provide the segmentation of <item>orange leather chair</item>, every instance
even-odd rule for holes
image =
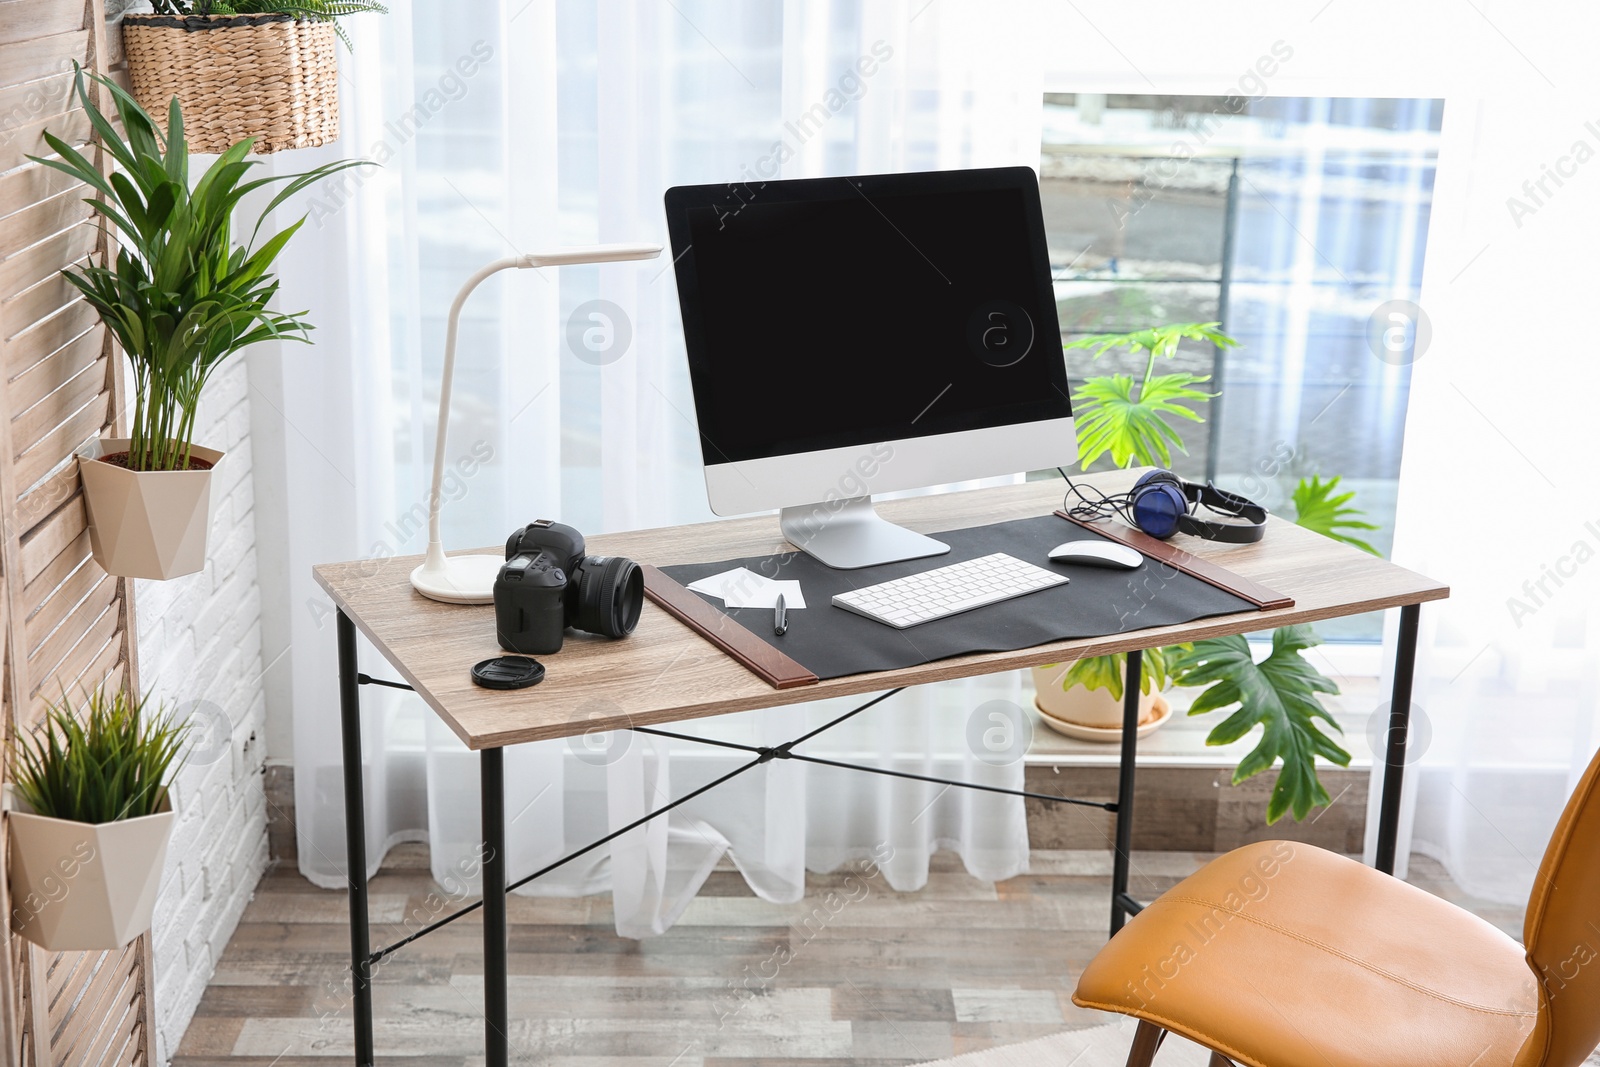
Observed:
[[[1148,1067],[1167,1032],[1178,1033],[1213,1050],[1212,1064],[1257,1067],[1578,1067],[1600,1041],[1600,758],[1598,753],[1567,806],[1541,864],[1526,916],[1523,945],[1462,909],[1356,862],[1305,844],[1272,841],[1241,848],[1214,861],[1156,900],[1112,939],[1085,970],[1073,998],[1076,1004],[1140,1018],[1128,1067]]]

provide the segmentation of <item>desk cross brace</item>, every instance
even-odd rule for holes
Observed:
[[[1117,799],[1108,803],[1003,788],[823,759],[794,752],[796,746],[901,691],[889,690],[794,740],[775,746],[752,746],[644,727],[631,727],[635,732],[743,751],[754,758],[735,769],[586,846],[512,883],[506,875],[503,748],[481,750],[480,778],[483,854],[481,899],[374,953],[370,947],[360,689],[365,684],[412,691],[412,685],[368,676],[358,670],[356,626],[342,608],[336,613],[351,945],[355,1064],[370,1067],[375,1063],[372,991],[372,966],[413,941],[473,911],[483,911],[485,1067],[505,1067],[509,1062],[507,893],[594,850],[741,774],[778,758],[1043,801],[1098,808],[1115,816],[1110,928],[1113,935],[1144,906],[1129,891],[1135,770],[1143,655],[1138,651],[1127,652],[1123,692],[1123,725]],[[1376,868],[1392,874],[1396,850],[1421,604],[1401,607],[1375,859]]]
[[[772,747],[758,747],[682,734],[648,727],[632,727],[634,732],[673,739],[735,749],[760,755],[760,763],[774,759],[791,759],[803,762],[885,776],[1057,803],[1085,806],[1113,813],[1117,811],[1117,803],[1086,800],[1054,794],[1038,793],[945,778],[891,770],[886,768],[842,762],[793,752],[794,741]]]
[[[790,759],[838,768],[1049,802],[1080,805],[1115,813],[1117,804],[1025,791],[848,763],[804,755],[792,751],[794,746],[813,737],[903,690],[895,689],[857,707],[799,738],[776,746],[759,747],[683,734],[647,727],[632,727],[632,732],[738,750],[754,755],[755,759],[618,829],[507,885],[507,892],[521,887],[640,827],[745,772],[775,759]],[[371,952],[366,958],[369,967],[430,933],[482,908],[484,902],[480,899],[438,919],[394,943]],[[361,672],[357,677],[358,684],[412,690],[410,685],[373,678]]]

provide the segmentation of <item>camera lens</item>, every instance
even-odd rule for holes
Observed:
[[[636,563],[623,557],[588,556],[583,558],[577,569],[575,614],[570,623],[576,629],[615,638],[629,635],[637,625],[642,610],[643,594],[643,575]]]

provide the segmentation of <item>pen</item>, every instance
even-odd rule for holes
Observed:
[[[774,636],[783,636],[787,629],[786,604],[784,596],[780,594],[777,598],[774,605]]]

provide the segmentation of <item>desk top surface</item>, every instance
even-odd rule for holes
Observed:
[[[1104,654],[1255,631],[1445,598],[1447,586],[1273,516],[1264,541],[1236,547],[1184,536],[1173,543],[1294,598],[1293,608],[1241,613],[1096,638],[1061,641],[1008,652],[971,654],[898,670],[854,675],[784,690],[774,689],[719,649],[648,600],[635,633],[620,642],[569,632],[562,652],[542,659],[549,671],[544,682],[528,690],[501,692],[477,687],[468,674],[473,663],[502,654],[496,642],[492,605],[465,607],[434,602],[413,591],[408,580],[421,555],[320,565],[313,569],[318,582],[397,671],[471,749],[480,749],[637,725],[642,726],[966,677]],[[786,552],[775,515],[592,537],[591,553],[620,555],[659,566]],[[887,519],[926,533],[1047,514],[1061,506],[1062,482],[1046,481],[885,502],[878,509]],[[1132,483],[1130,471],[1080,478],[1109,492]]]

